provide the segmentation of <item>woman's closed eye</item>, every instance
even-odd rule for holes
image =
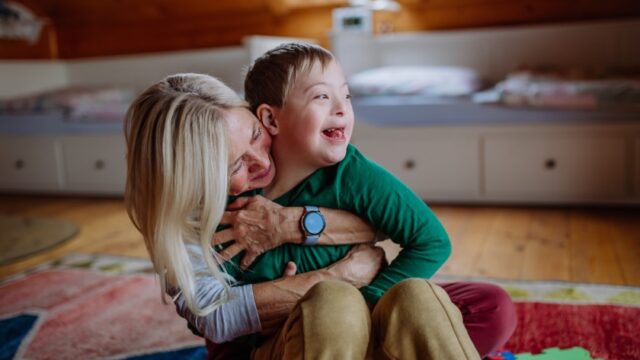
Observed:
[[[254,133],[253,137],[253,141],[255,141],[259,139],[262,134],[262,129],[261,127],[257,127],[256,131]]]
[[[242,161],[239,161],[235,164],[234,165],[231,171],[231,174],[232,176],[237,174],[242,168],[244,164],[244,161],[240,160]]]

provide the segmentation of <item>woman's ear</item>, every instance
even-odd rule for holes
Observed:
[[[275,116],[275,110],[272,106],[265,104],[260,104],[256,110],[256,115],[263,125],[266,128],[270,135],[274,136],[278,134],[279,131],[278,122]]]

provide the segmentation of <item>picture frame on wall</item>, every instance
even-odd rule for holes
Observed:
[[[340,32],[361,33],[372,33],[372,10],[365,7],[346,7],[344,8],[338,8],[334,9],[332,14],[333,22],[333,32],[340,33]]]

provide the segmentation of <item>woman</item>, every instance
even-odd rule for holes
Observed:
[[[304,305],[316,306],[313,313],[322,313],[323,304],[342,300],[346,309],[349,302],[358,301],[358,294],[338,283],[319,283],[327,279],[340,279],[358,286],[369,283],[378,270],[381,257],[380,251],[363,246],[357,248],[344,259],[329,268],[254,285],[236,285],[221,270],[222,258],[209,247],[213,230],[223,216],[227,189],[233,189],[233,183],[229,186],[229,164],[242,157],[250,160],[249,174],[264,173],[264,164],[270,165],[266,144],[253,141],[256,131],[260,126],[232,91],[210,77],[190,74],[170,77],[150,88],[134,102],[128,114],[126,130],[128,153],[127,205],[131,218],[143,235],[156,270],[160,277],[163,291],[173,295],[180,312],[210,341],[221,342],[256,332],[268,333],[279,328],[284,320],[289,319],[284,327],[297,325],[291,319],[304,313]],[[345,319],[368,322],[368,315],[330,312],[316,320],[318,326],[326,328]],[[361,233],[370,239],[372,232],[365,224]],[[292,263],[284,273],[291,275],[296,272]],[[362,334],[360,341],[368,342],[369,334]],[[321,325],[327,319],[334,319],[329,324]],[[357,227],[358,219],[352,219],[353,226]],[[237,225],[234,230],[243,229]],[[229,139],[226,134],[234,135]]]

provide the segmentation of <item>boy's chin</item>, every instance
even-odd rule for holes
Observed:
[[[323,154],[323,167],[330,166],[334,165],[340,162],[345,158],[346,154],[346,145],[344,148],[340,149],[336,149],[333,151]]]

